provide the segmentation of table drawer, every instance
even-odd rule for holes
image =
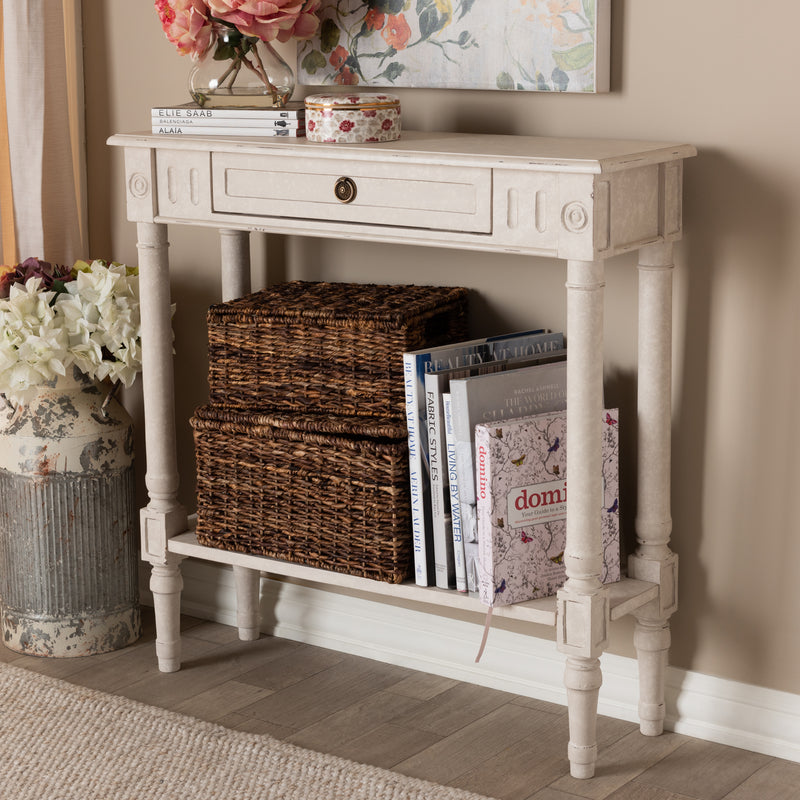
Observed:
[[[456,166],[368,162],[311,158],[305,159],[286,159],[280,156],[214,153],[212,157],[213,207],[215,212],[255,216],[290,217],[480,233],[491,233],[491,170]]]

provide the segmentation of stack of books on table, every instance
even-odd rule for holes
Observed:
[[[517,568],[506,564],[479,564],[479,516],[481,499],[477,490],[480,468],[476,454],[476,427],[489,424],[493,436],[501,437],[513,420],[555,413],[562,422],[566,404],[566,351],[563,334],[537,330],[403,353],[404,362],[416,583],[473,592],[479,591],[479,575]],[[508,535],[534,545],[541,536],[537,525],[525,527],[509,524]],[[618,528],[616,542],[609,545],[610,568],[606,577],[618,580]],[[550,479],[565,494],[565,466],[562,461],[556,465]],[[514,453],[514,463],[534,459],[541,442],[531,441],[527,452]],[[495,545],[492,556],[504,560]],[[616,461],[603,468],[616,472]],[[616,545],[616,572],[613,566]],[[554,532],[548,524],[547,536]],[[549,588],[555,585],[550,575]]]
[[[211,135],[269,137],[305,137],[305,108],[302,102],[296,101],[279,108],[234,107],[228,108],[205,108],[193,103],[174,106],[155,107],[151,109],[152,133],[166,135]]]

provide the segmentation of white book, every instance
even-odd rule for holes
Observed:
[[[188,127],[192,128],[203,127],[232,127],[252,129],[264,129],[268,130],[273,128],[288,129],[304,128],[305,120],[301,118],[288,119],[274,118],[254,118],[188,117],[178,115],[174,116],[153,116],[151,125],[162,127]]]
[[[563,410],[566,406],[566,361],[562,360],[453,380],[450,386],[456,465],[458,477],[459,504],[462,533],[465,542],[478,542],[475,470],[475,429],[478,424],[488,424],[533,414]]]
[[[230,136],[242,136],[258,138],[290,137],[296,138],[305,136],[305,129],[270,129],[262,128],[258,129],[234,126],[208,126],[204,125],[186,126],[170,126],[152,125],[152,134],[183,136],[205,136],[209,135]]]
[[[207,108],[193,103],[189,103],[170,106],[159,106],[151,108],[151,117],[178,117],[216,119],[291,119],[305,116],[305,107],[303,101],[293,101],[282,107],[272,107],[268,108],[251,107]]]
[[[467,575],[466,554],[462,533],[459,495],[458,490],[458,477],[456,468],[455,447],[450,392],[445,392],[442,397],[443,403],[447,473],[450,496],[450,513],[455,571],[455,577],[456,589],[461,592],[467,592],[469,588]]]

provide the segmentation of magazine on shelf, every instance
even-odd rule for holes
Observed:
[[[552,354],[558,360],[523,366],[495,373],[452,380],[450,387],[453,421],[453,433],[458,483],[461,526],[465,542],[478,542],[477,529],[475,479],[475,429],[478,424],[540,413],[563,410],[566,405],[566,349]]]
[[[427,373],[468,366],[478,366],[493,361],[519,357],[536,352],[544,335],[558,336],[563,345],[563,334],[550,334],[542,329],[482,338],[403,353],[406,412],[408,431],[411,505],[415,563],[415,581],[420,585],[426,586],[434,583],[432,524],[430,500],[430,477],[426,419],[425,377]]]
[[[449,488],[450,510],[450,521],[452,537],[455,578],[456,589],[461,592],[469,591],[467,572],[466,552],[462,532],[457,470],[456,469],[456,456],[450,392],[445,392],[442,396],[444,419],[446,461]]]
[[[158,106],[150,108],[152,118],[163,117],[177,117],[191,119],[205,119],[209,120],[228,119],[290,119],[303,118],[305,114],[305,107],[303,101],[291,101],[283,107],[240,107],[212,108],[202,107],[195,103],[190,103],[168,106]]]
[[[565,581],[564,553],[566,545],[566,504],[568,477],[566,411],[477,425],[476,432],[478,535],[479,541],[479,594],[481,601],[490,606],[511,604],[555,594]],[[602,426],[602,474],[597,476],[603,483],[602,506],[599,510],[602,538],[602,581],[606,584],[620,579],[619,497],[619,418],[617,409],[608,409],[598,421]]]

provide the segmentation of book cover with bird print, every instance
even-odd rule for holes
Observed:
[[[560,411],[476,426],[476,484],[477,492],[479,597],[487,606],[505,605],[554,595],[565,582],[564,553],[566,542],[567,456],[566,411]],[[619,418],[617,408],[602,412],[602,471],[603,493],[601,520],[603,565],[601,578],[604,583],[618,581],[620,576],[619,479]]]

